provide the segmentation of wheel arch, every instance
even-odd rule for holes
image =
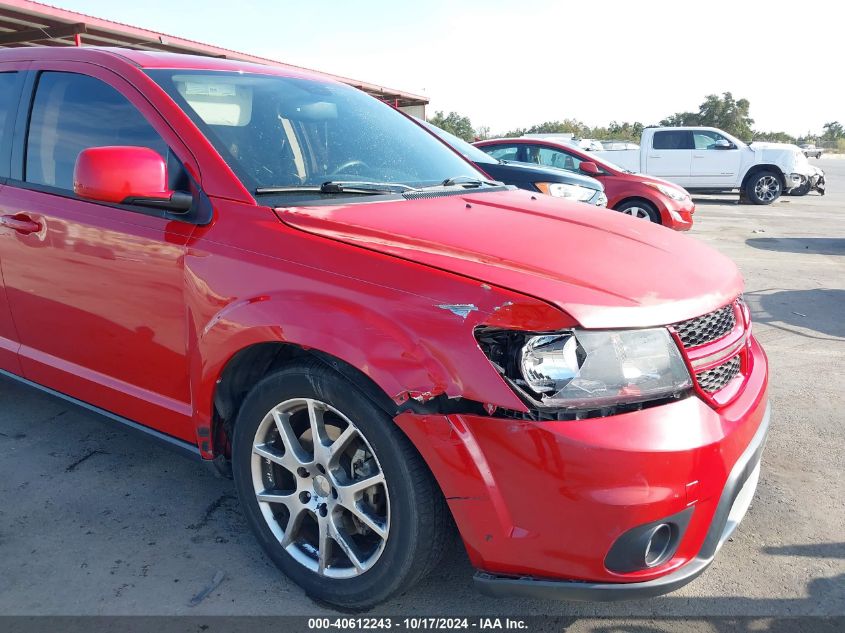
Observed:
[[[266,341],[252,344],[236,352],[224,366],[215,384],[213,399],[212,429],[213,451],[215,456],[228,454],[232,426],[242,403],[252,386],[266,376],[289,364],[302,360],[317,360],[352,384],[376,405],[393,418],[398,414],[399,407],[376,382],[360,370],[344,360],[322,351],[283,341]]]
[[[751,167],[746,173],[739,188],[744,191],[749,181],[753,176],[762,171],[771,171],[775,173],[780,180],[782,191],[785,191],[785,176],[781,168],[774,164],[759,164]]]

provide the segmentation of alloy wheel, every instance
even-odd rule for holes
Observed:
[[[652,220],[647,210],[641,207],[637,206],[631,206],[626,208],[621,211],[624,214],[632,216],[641,219]]]
[[[760,178],[755,184],[754,190],[757,197],[764,202],[770,202],[776,199],[780,193],[780,184],[776,177],[769,175],[767,175]]]
[[[254,491],[262,514],[268,526],[283,548],[300,564],[319,575],[330,578],[348,578],[360,575],[371,569],[384,551],[390,528],[390,507],[386,479],[370,444],[353,422],[334,407],[316,399],[298,398],[280,403],[267,414],[259,425],[253,442],[251,468]]]

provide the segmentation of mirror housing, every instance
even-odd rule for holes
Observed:
[[[713,148],[717,150],[725,150],[736,149],[735,145],[729,141],[725,139],[721,139],[714,142]]]
[[[82,199],[117,204],[135,204],[184,213],[191,209],[193,198],[189,193],[171,191],[168,187],[167,162],[155,151],[146,147],[124,146],[107,146],[84,149],[77,158],[74,170],[74,193]]]
[[[596,163],[589,161],[581,161],[579,168],[582,173],[592,176],[597,176],[602,174],[598,167]]]

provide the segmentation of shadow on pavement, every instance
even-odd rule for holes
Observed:
[[[800,336],[829,339],[845,339],[845,289],[818,288],[805,290],[791,290],[769,289],[744,293],[745,298],[752,312],[753,321],[764,323]],[[814,336],[792,328],[795,327],[814,331],[824,336]]]
[[[817,558],[828,558],[845,559],[845,543],[840,542],[838,543],[827,543],[805,544],[775,547],[763,547],[762,551],[767,554],[810,557]]]
[[[845,238],[748,238],[745,243],[750,247],[762,250],[795,253],[804,253],[845,256]]]

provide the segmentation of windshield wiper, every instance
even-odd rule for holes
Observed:
[[[370,195],[389,193],[400,193],[417,190],[413,187],[399,183],[359,181],[327,181],[318,186],[299,185],[262,187],[255,190],[257,195],[270,194],[293,193],[314,193],[327,194],[348,193]]]
[[[468,176],[458,176],[446,179],[437,186],[447,187],[451,186],[480,187],[484,185],[489,185],[494,186],[498,184],[494,181],[484,180]]]

